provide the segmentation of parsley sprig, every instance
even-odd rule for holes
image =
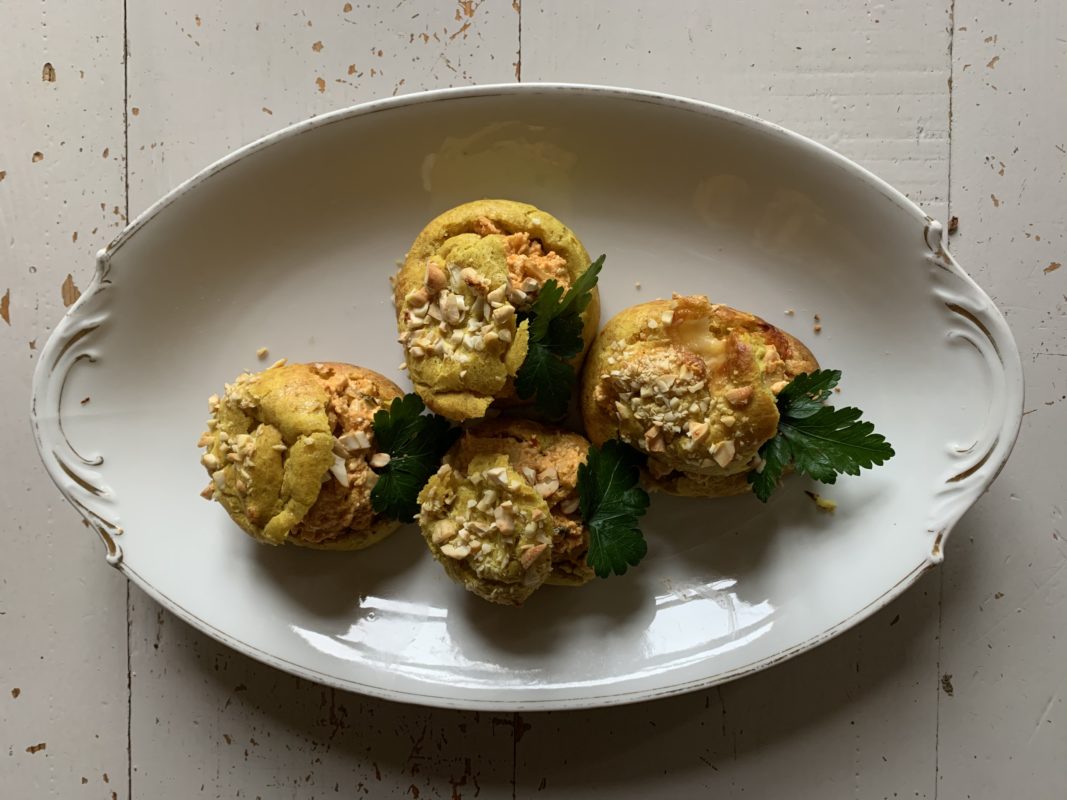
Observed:
[[[605,578],[612,574],[623,575],[629,566],[636,566],[647,553],[647,544],[636,523],[649,506],[649,496],[638,484],[643,455],[618,440],[609,440],[600,448],[591,445],[585,464],[579,465],[578,476],[579,507],[582,518],[589,532],[590,539],[587,561],[598,577]]]
[[[862,412],[854,407],[835,408],[824,404],[842,376],[839,370],[819,370],[798,376],[776,397],[780,418],[776,435],[761,447],[759,454],[764,462],[762,470],[749,472],[747,478],[759,500],[766,502],[777,485],[786,467],[792,465],[797,472],[824,483],[833,484],[839,474],[859,475],[860,469],[882,464],[896,454],[883,435],[874,432],[874,424],[860,419]]]
[[[516,376],[516,389],[520,398],[527,399],[534,397],[537,409],[549,419],[558,419],[566,413],[576,379],[574,368],[567,362],[583,351],[583,313],[590,303],[605,256],[601,255],[577,279],[566,293],[553,278],[543,285],[530,309],[519,314],[519,321],[529,320],[529,345],[526,357]]]
[[[389,454],[390,461],[383,467],[373,469],[380,476],[371,493],[372,508],[377,513],[404,522],[412,522],[419,510],[417,496],[430,477],[439,468],[442,457],[460,435],[460,430],[451,426],[449,420],[437,415],[423,415],[424,403],[418,395],[410,393],[400,398],[394,399],[388,409],[378,409],[373,418],[373,427],[378,450]]]

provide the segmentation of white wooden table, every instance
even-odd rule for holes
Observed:
[[[1065,0],[676,0],[670,3],[545,0],[392,0],[388,3],[136,0],[0,0],[0,440],[2,444],[0,601],[0,795],[13,798],[533,797],[1067,798],[1067,478],[1067,267],[1067,46]],[[217,156],[288,123],[369,99],[435,87],[518,80],[607,83],[683,94],[745,110],[803,132],[866,165],[945,221],[958,217],[953,251],[1005,312],[1020,343],[1027,372],[1026,416],[1013,460],[949,540],[945,564],[884,610],[847,634],[782,666],[711,691],[630,707],[584,712],[502,715],[433,711],[337,693],[252,663],[177,621],[104,564],[101,547],[51,485],[38,462],[27,421],[29,381],[39,347],[91,274],[94,253],[150,202]]]

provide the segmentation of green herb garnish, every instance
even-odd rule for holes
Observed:
[[[759,453],[764,463],[761,471],[748,472],[747,478],[758,498],[765,503],[777,485],[786,467],[790,465],[799,473],[828,484],[834,484],[838,474],[859,475],[860,469],[882,464],[896,453],[883,435],[874,432],[874,424],[860,419],[862,412],[853,406],[836,409],[824,403],[842,376],[839,370],[819,370],[798,376],[777,396],[777,405],[780,416],[776,435],[761,447]]]
[[[574,368],[567,362],[583,351],[583,313],[590,303],[605,256],[601,255],[577,279],[566,293],[553,278],[543,285],[530,309],[519,314],[519,321],[529,320],[529,345],[526,357],[518,372],[515,385],[519,397],[525,399],[534,398],[538,410],[548,418],[558,419],[566,413],[576,379]]]
[[[587,561],[598,577],[605,578],[612,574],[623,575],[629,566],[636,566],[647,553],[647,544],[636,522],[649,506],[649,495],[638,485],[643,455],[619,440],[609,440],[600,448],[590,446],[586,463],[579,466],[577,487],[579,494],[581,516],[589,532],[590,539]]]
[[[389,454],[389,462],[383,467],[373,469],[380,476],[371,493],[372,508],[377,513],[404,522],[412,522],[419,511],[417,499],[419,493],[430,477],[439,468],[442,457],[460,435],[460,430],[451,426],[449,420],[437,415],[423,415],[424,405],[419,395],[409,393],[403,397],[394,399],[388,409],[381,409],[372,417],[377,450]]]

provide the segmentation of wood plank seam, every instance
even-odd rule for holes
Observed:
[[[127,0],[123,0],[123,31],[122,48],[123,70],[123,161],[124,207],[125,219],[128,224],[130,220],[130,181],[129,166],[130,160],[129,137],[129,53],[128,16]],[[126,637],[127,697],[126,714],[127,718],[126,735],[126,757],[127,799],[133,800],[132,777],[132,710],[132,635],[131,592],[128,580],[125,589]]]
[[[956,0],[950,0],[949,9],[949,36],[947,52],[948,63],[947,152],[947,185],[945,199],[946,214],[945,231],[951,231],[952,209],[952,149],[953,125],[954,61],[955,20]],[[938,800],[940,777],[940,716],[942,695],[941,672],[942,668],[944,568],[938,567],[938,597],[937,602],[938,612],[937,631],[936,672],[934,689],[936,694],[934,722],[935,726],[934,759],[934,800]]]

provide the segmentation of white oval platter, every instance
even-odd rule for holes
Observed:
[[[284,670],[339,688],[413,703],[479,709],[553,709],[626,703],[706,687],[774,664],[834,636],[884,606],[942,558],[945,535],[997,474],[1014,444],[1021,418],[1022,384],[1018,350],[1000,312],[943,248],[941,226],[894,189],[850,161],[794,133],[730,110],[676,97],[602,87],[527,84],[438,91],[366,104],[294,125],[233,153],[160,199],[99,254],[96,277],[44,346],[34,378],[32,422],[41,455],[56,484],[105,542],[107,560],[178,616],[239,651]],[[750,497],[710,501],[656,496],[645,524],[650,555],[630,574],[577,589],[546,587],[520,609],[489,606],[447,581],[410,525],[370,551],[342,554],[258,546],[198,494],[206,480],[195,445],[206,416],[206,398],[243,369],[258,367],[257,348],[294,361],[339,360],[369,366],[404,384],[387,279],[425,221],[458,202],[495,195],[531,202],[564,219],[607,265],[600,279],[605,321],[624,306],[673,293],[695,293],[758,314],[802,338],[825,366],[844,370],[843,391],[834,401],[860,406],[897,449],[889,465],[819,490],[839,504],[835,515],[820,513],[805,494],[806,480],[792,477],[767,506]]]

